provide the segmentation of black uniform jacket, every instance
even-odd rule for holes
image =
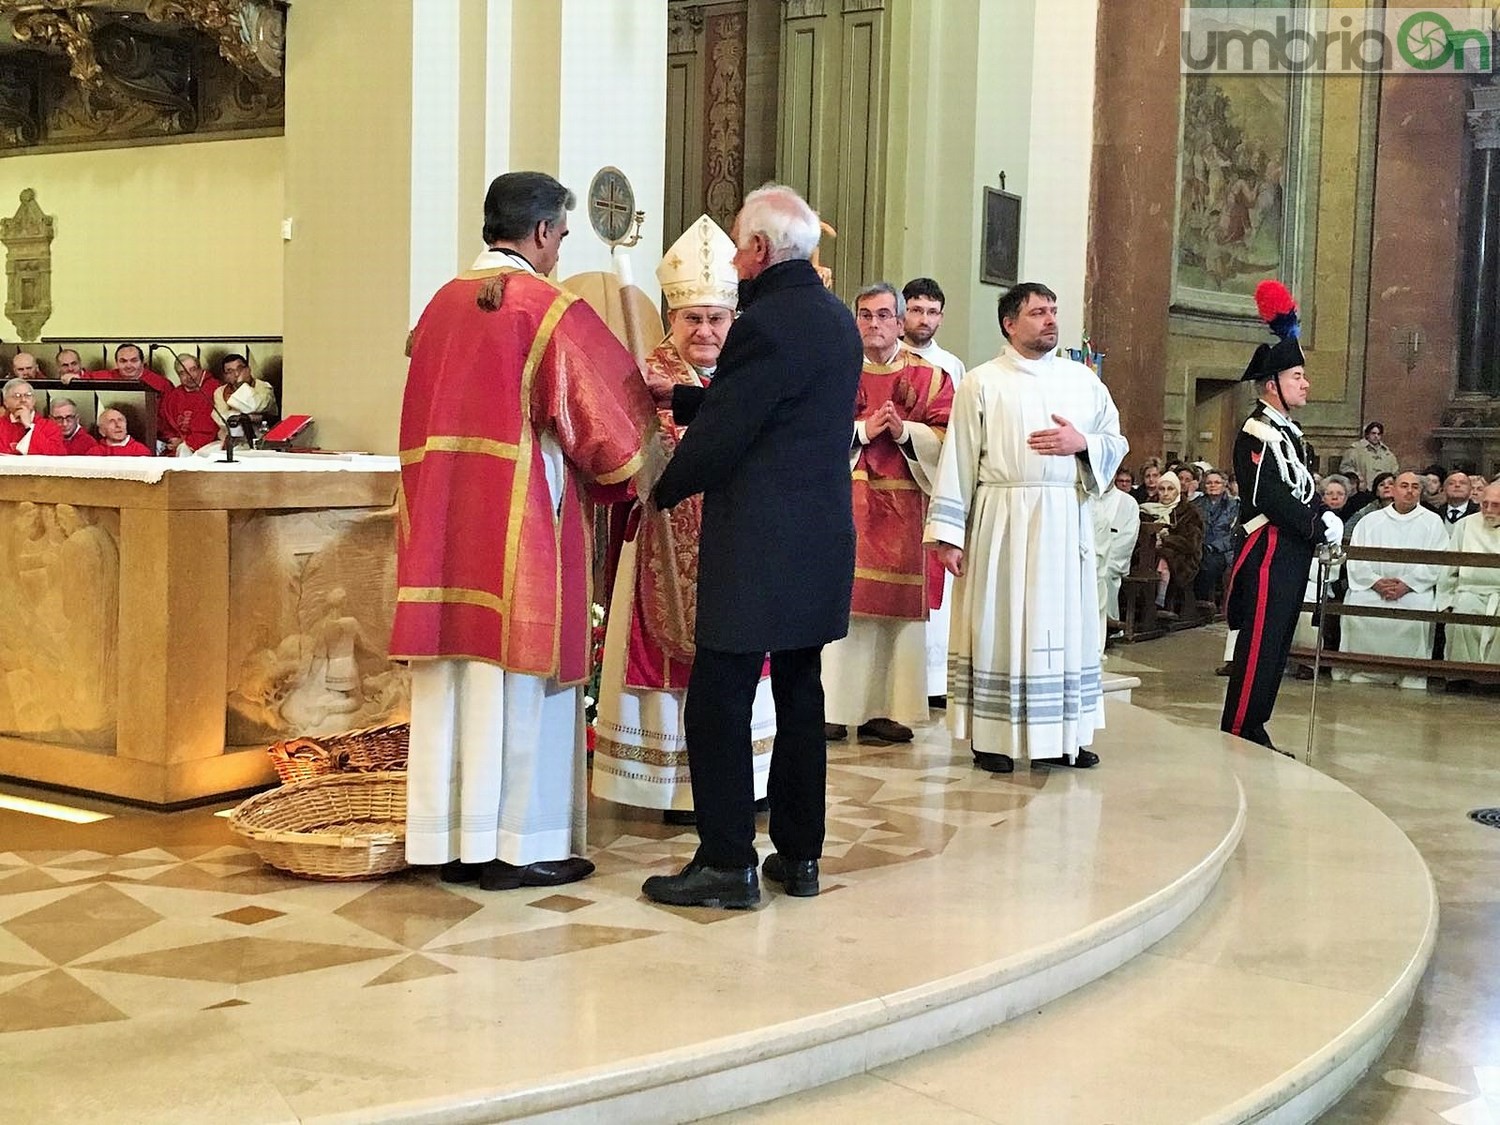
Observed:
[[[768,652],[819,646],[847,635],[854,566],[850,463],[855,397],[864,356],[852,314],[821,282],[809,261],[793,260],[771,266],[758,277],[741,285],[741,314],[729,331],[713,381],[707,388],[676,387],[673,402],[674,417],[689,427],[654,491],[653,500],[664,509],[699,491],[705,494],[700,545],[696,639],[698,646],[728,652]]]

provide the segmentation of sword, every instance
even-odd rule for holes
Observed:
[[[1323,624],[1331,581],[1330,576],[1333,567],[1343,560],[1345,552],[1342,544],[1323,543],[1319,546],[1317,554],[1317,592],[1318,610],[1314,641],[1313,682],[1305,754],[1305,764],[1313,767],[1313,747],[1320,676],[1323,641]]]

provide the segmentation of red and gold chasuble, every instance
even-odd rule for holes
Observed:
[[[589,676],[593,487],[625,485],[641,465],[643,444],[656,424],[656,413],[635,361],[586,302],[523,270],[503,268],[465,273],[437,292],[413,330],[401,425],[401,504],[397,556],[397,605],[390,650],[393,659],[457,658],[490,662],[514,672],[581,684]],[[540,438],[554,437],[567,463],[558,504],[551,500]]]
[[[625,679],[628,689],[685,690],[695,651],[696,598],[702,507],[702,495],[697,493],[667,511],[635,507],[625,536],[636,541],[635,585],[631,601]],[[684,385],[703,386],[704,381],[668,339],[644,360],[648,370]],[[674,421],[670,409],[658,410],[663,446],[669,457],[687,429]]]
[[[852,470],[853,511],[856,534],[855,578],[851,611],[857,615],[915,620],[927,617],[926,554],[922,542],[928,496],[913,475],[908,460],[889,433],[883,433],[861,448]],[[889,400],[902,420],[928,425],[940,441],[946,432],[953,399],[952,384],[941,370],[903,348],[891,364],[864,363],[856,399],[856,421],[864,421]]]

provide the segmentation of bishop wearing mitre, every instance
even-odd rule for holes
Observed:
[[[610,601],[598,709],[592,782],[595,795],[620,803],[663,810],[669,823],[691,821],[692,798],[683,715],[694,650],[702,495],[695,495],[664,512],[639,499],[630,510]],[[738,302],[738,278],[733,263],[735,246],[724,230],[704,214],[673,244],[656,271],[668,309],[668,336],[645,360],[647,380],[703,388],[711,381]],[[762,801],[766,793],[776,718],[769,679],[762,676],[752,708],[755,796]],[[659,410],[660,435],[669,455],[686,431],[668,408]]]

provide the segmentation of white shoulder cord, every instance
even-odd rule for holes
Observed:
[[[1283,480],[1287,483],[1294,498],[1301,503],[1310,503],[1316,491],[1315,479],[1304,463],[1297,457],[1288,437],[1284,431],[1251,417],[1243,427],[1244,431],[1260,439],[1268,450],[1274,454]],[[1264,463],[1264,457],[1257,466],[1255,483],[1252,489],[1252,501],[1258,505],[1258,491],[1260,476]]]

